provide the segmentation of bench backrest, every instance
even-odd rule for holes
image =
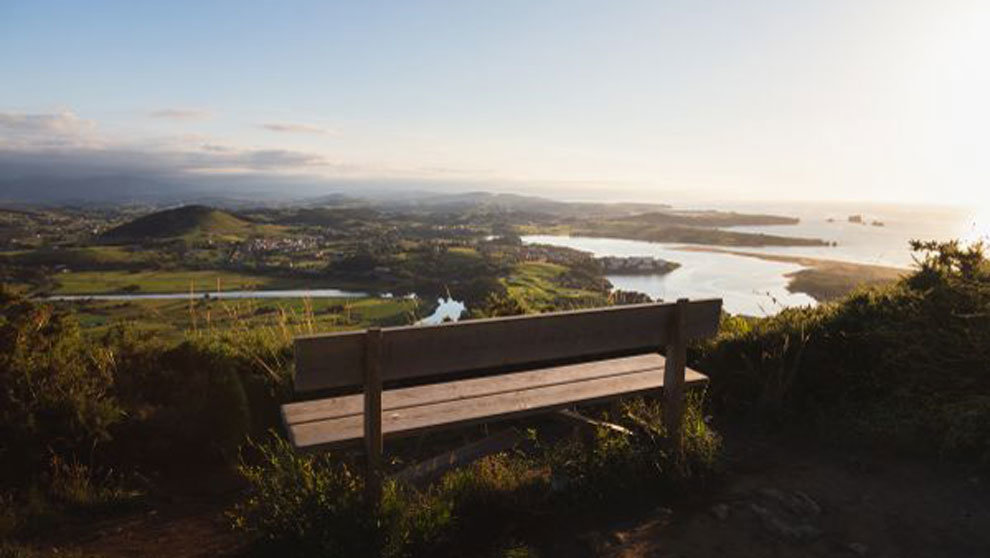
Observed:
[[[593,360],[597,356],[654,352],[668,344],[676,326],[676,304],[651,303],[564,312],[474,320],[430,326],[408,326],[383,328],[381,334],[381,380],[386,382],[502,368],[519,367],[560,360],[581,359]],[[300,337],[295,340],[295,392],[357,387],[364,385],[365,369],[366,331],[349,332]],[[683,337],[689,340],[713,336],[717,330],[721,306],[721,299],[690,301],[685,308]]]

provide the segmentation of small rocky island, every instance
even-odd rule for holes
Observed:
[[[657,258],[647,256],[615,257],[610,256],[598,258],[606,274],[639,275],[661,275],[669,273],[680,267],[679,263],[669,261]]]
[[[865,225],[869,224],[875,227],[882,227],[886,225],[880,220],[875,220],[869,221],[861,215],[857,214],[855,215],[850,215],[848,218],[848,222],[851,223]],[[832,222],[831,218],[828,222]]]

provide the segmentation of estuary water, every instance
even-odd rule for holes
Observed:
[[[802,293],[790,293],[786,288],[788,281],[786,274],[803,269],[800,265],[760,260],[756,258],[726,254],[677,250],[678,245],[621,239],[541,235],[529,235],[522,237],[524,243],[545,244],[571,248],[592,253],[597,257],[608,256],[649,256],[680,263],[681,267],[666,275],[607,275],[616,289],[642,292],[654,298],[669,301],[679,298],[722,298],[725,310],[731,313],[758,316],[774,314],[785,307],[816,304],[814,299]]]
[[[905,205],[838,202],[814,204],[810,203],[710,204],[696,208],[717,209],[750,213],[767,213],[799,218],[800,222],[794,225],[743,227],[728,227],[727,230],[807,238],[823,239],[836,246],[740,248],[745,251],[771,254],[800,256],[895,267],[911,267],[914,262],[909,244],[912,239],[945,241],[956,239],[964,241],[986,240],[990,235],[990,215],[981,208],[936,208]],[[849,216],[859,215],[864,223],[849,222]]]
[[[796,217],[801,221],[794,225],[725,227],[729,230],[786,236],[821,239],[836,245],[792,247],[740,247],[735,250],[747,252],[807,257],[903,268],[909,268],[915,263],[908,243],[913,239],[943,241],[957,239],[965,241],[986,240],[990,237],[990,216],[984,208],[933,208],[902,205],[845,203],[708,203],[696,206],[677,206],[677,210],[717,210],[770,214]],[[530,235],[522,238],[523,242],[556,245],[590,252],[596,256],[650,256],[681,263],[681,267],[666,275],[608,275],[609,279],[617,289],[638,291],[659,299],[718,297],[723,299],[725,309],[732,313],[761,316],[773,314],[786,307],[817,304],[809,295],[787,292],[788,274],[804,268],[800,265],[722,253],[685,251],[682,244],[676,244],[605,238]],[[849,217],[857,214],[865,224],[850,222]]]

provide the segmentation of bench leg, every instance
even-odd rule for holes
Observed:
[[[666,352],[666,360],[664,372],[663,403],[663,418],[666,429],[676,448],[680,451],[685,398],[686,339],[685,324],[688,299],[678,299],[674,314],[670,340]]]
[[[382,333],[379,327],[367,330],[365,360],[364,415],[364,436],[366,459],[366,468],[365,485],[367,502],[372,510],[377,510],[381,503],[382,489],[382,466],[383,444],[382,421],[382,385],[381,362]]]

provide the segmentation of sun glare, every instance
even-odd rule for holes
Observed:
[[[985,206],[973,215],[970,227],[971,229],[966,240],[977,241],[981,240],[990,244],[990,206]]]

